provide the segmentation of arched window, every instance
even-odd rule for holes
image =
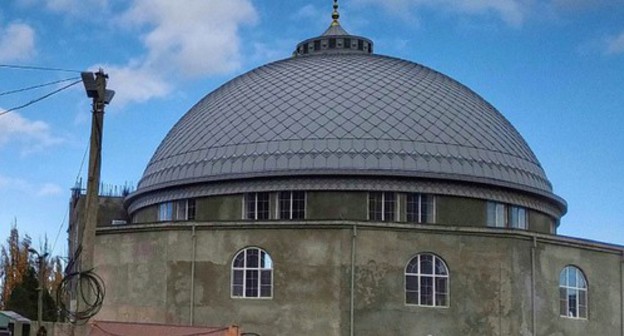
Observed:
[[[560,312],[561,316],[573,318],[587,318],[588,313],[587,304],[587,282],[583,273],[580,269],[574,266],[567,266],[561,271],[559,280],[560,298]]]
[[[249,298],[272,298],[273,270],[273,263],[269,254],[260,248],[253,247],[249,247],[238,252],[234,258],[232,264],[232,276],[231,280],[232,288],[232,297]]]
[[[425,306],[448,307],[449,301],[449,274],[447,266],[442,259],[432,254],[424,253],[416,256],[410,260],[405,269],[405,294],[406,304]]]

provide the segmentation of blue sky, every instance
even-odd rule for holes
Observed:
[[[556,194],[567,200],[569,208],[558,233],[624,245],[624,82],[624,0],[341,0],[341,23],[349,32],[374,39],[377,53],[394,56],[429,66],[462,82],[498,108],[524,136],[544,166]],[[215,0],[0,0],[0,63],[82,70],[103,67],[110,75],[109,87],[118,93],[106,112],[102,174],[103,183],[120,185],[138,182],[152,153],[173,124],[201,97],[235,76],[268,62],[288,57],[298,41],[321,34],[330,22],[331,0],[295,1]],[[88,141],[90,122],[90,103],[79,84],[46,100],[19,111],[0,116],[0,240],[4,241],[15,218],[22,234],[29,234],[37,244],[46,234],[59,255],[65,252],[69,191],[78,176],[85,178],[86,170],[81,164]],[[0,68],[0,92],[75,77],[76,73]],[[29,101],[63,85],[59,84],[45,89],[0,96],[0,109],[9,109]]]

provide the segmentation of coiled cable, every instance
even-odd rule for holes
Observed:
[[[105,293],[105,287],[103,279],[91,269],[89,270],[66,273],[66,274],[57,287],[57,303],[62,313],[66,315],[71,323],[81,324],[85,323],[99,312],[103,304]],[[73,311],[66,304],[68,299],[72,297],[71,293],[75,293],[74,297],[80,301],[81,305],[79,309]],[[77,260],[82,249],[79,247],[74,260]],[[67,270],[73,267],[73,261],[67,266]]]

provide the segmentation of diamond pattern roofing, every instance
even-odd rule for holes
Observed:
[[[330,174],[385,175],[449,179],[509,187],[551,196],[552,189],[538,160],[520,134],[496,109],[471,90],[449,77],[416,63],[384,56],[356,54],[323,54],[314,56],[291,58],[266,65],[235,78],[199,101],[170,131],[152,157],[139,184],[137,194],[156,189],[193,183],[255,177]]]

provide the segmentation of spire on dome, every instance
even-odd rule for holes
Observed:
[[[338,0],[334,0],[333,6],[332,21],[331,26],[337,26],[339,25],[339,21],[338,20],[340,16],[338,10]]]

